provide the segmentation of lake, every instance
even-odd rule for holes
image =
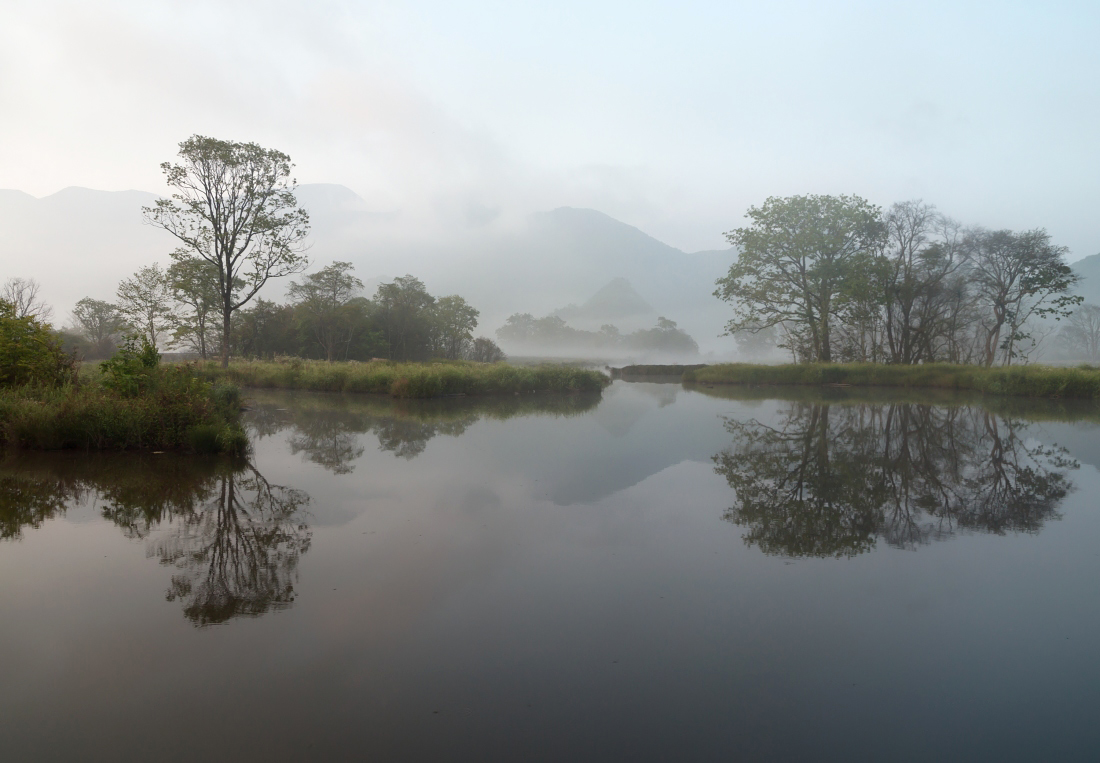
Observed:
[[[21,454],[0,465],[0,757],[4,760],[908,760],[1093,760],[1100,756],[1100,410],[1096,405],[845,390],[709,389],[617,381],[600,396],[536,396],[408,402],[366,397],[252,391],[247,418],[256,452],[241,463],[165,454]]]

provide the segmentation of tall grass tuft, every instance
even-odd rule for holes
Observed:
[[[247,438],[239,422],[240,412],[239,392],[228,387],[218,388],[195,376],[188,367],[152,369],[149,384],[137,394],[111,388],[94,378],[55,387],[29,386],[0,389],[0,443],[10,447],[48,450],[74,448],[88,450],[167,449],[242,454],[248,450]]]

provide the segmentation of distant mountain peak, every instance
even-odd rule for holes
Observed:
[[[629,280],[623,277],[616,277],[601,288],[590,298],[580,306],[573,305],[557,310],[553,314],[567,321],[581,321],[587,323],[612,321],[639,317],[656,315],[654,308],[634,289]]]

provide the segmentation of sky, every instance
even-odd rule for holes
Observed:
[[[342,183],[360,195],[372,210],[398,220],[408,237],[432,237],[562,206],[593,207],[686,251],[725,247],[722,233],[741,224],[746,208],[774,195],[847,192],[882,205],[918,197],[967,224],[1016,229],[1047,228],[1073,259],[1100,252],[1100,140],[1100,3],[1090,2],[585,2],[268,2],[0,0],[0,186],[43,196],[72,185],[107,190],[165,191],[159,164],[173,158],[179,141],[195,133],[256,142],[291,154],[299,183]]]

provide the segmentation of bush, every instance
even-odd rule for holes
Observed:
[[[0,300],[0,387],[16,387],[26,385],[39,385],[52,387],[75,382],[75,358],[63,351],[60,341],[50,328],[33,317],[17,318],[15,309],[10,303]]]
[[[127,396],[135,396],[146,392],[156,381],[160,355],[152,344],[144,337],[126,336],[122,345],[112,357],[101,364],[102,382],[106,387]]]

